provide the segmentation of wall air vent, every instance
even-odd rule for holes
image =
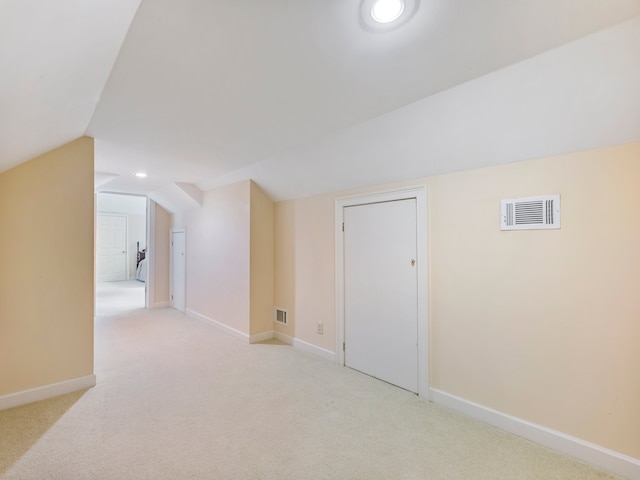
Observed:
[[[505,199],[501,200],[501,230],[522,230],[545,229],[560,229],[560,195],[548,195],[544,196],[528,197],[512,199]]]
[[[275,307],[274,312],[274,321],[281,324],[286,325],[287,325],[288,321],[287,316],[288,318],[287,311],[287,310]]]

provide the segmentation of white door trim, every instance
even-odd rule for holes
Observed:
[[[173,300],[174,296],[174,274],[173,251],[173,235],[176,233],[183,233],[185,238],[184,237],[185,247],[184,272],[183,285],[185,289],[183,293],[185,301],[184,309],[179,311],[186,311],[186,228],[171,228],[169,233],[170,259],[170,305],[175,308]]]
[[[155,202],[147,197],[146,229],[147,249],[145,257],[147,260],[147,276],[145,280],[145,308],[149,309],[155,306],[151,303],[155,301],[155,225]]]
[[[415,198],[417,213],[417,255],[418,317],[418,392],[420,396],[429,399],[429,374],[428,361],[429,357],[428,348],[429,344],[427,282],[428,278],[427,249],[427,186],[417,186],[410,188],[337,198],[335,202],[335,258],[336,310],[336,360],[341,365],[345,365],[345,357],[343,349],[345,334],[344,303],[344,245],[342,228],[344,220],[344,207]]]

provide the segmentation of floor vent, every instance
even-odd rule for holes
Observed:
[[[528,197],[512,199],[505,199],[501,201],[501,230],[560,229],[560,195],[548,195],[546,196]]]
[[[281,324],[286,325],[288,324],[287,314],[287,310],[279,308],[275,308],[274,311],[274,321]]]

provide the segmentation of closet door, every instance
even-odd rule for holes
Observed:
[[[116,215],[98,214],[97,220],[96,263],[96,277],[97,281],[122,281],[127,279],[127,217],[123,215]]]
[[[416,259],[417,245],[416,198],[344,207],[345,365],[413,392],[418,393],[418,296]]]

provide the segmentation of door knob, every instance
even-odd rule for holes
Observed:
[[[416,261],[415,259],[411,259],[411,266],[415,266],[416,262]]]

